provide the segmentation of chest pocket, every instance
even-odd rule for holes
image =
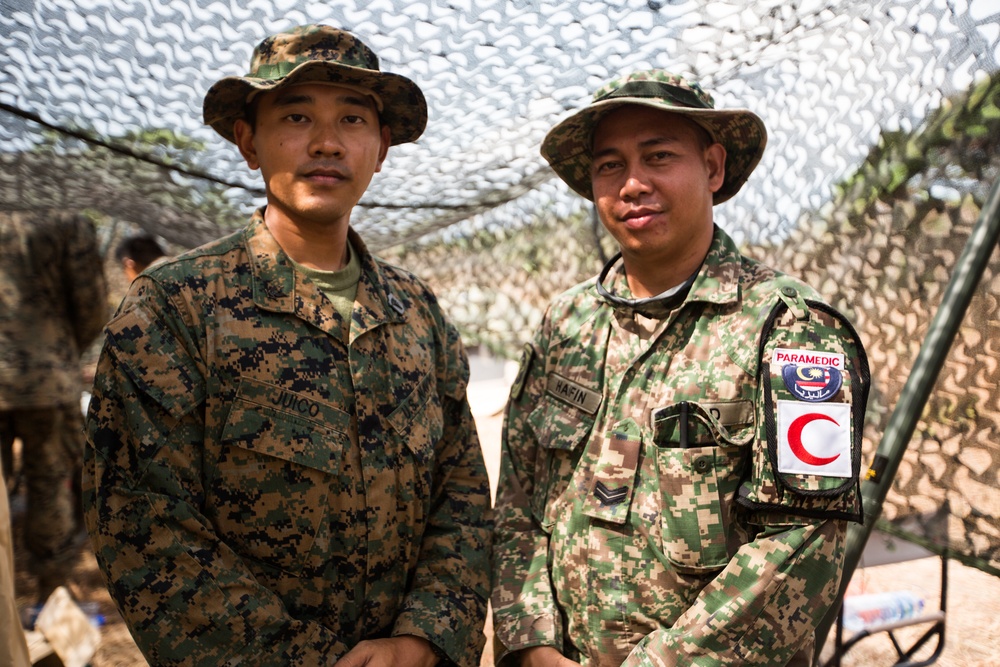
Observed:
[[[568,405],[564,401],[545,396],[529,416],[528,422],[539,445],[535,468],[535,482],[531,506],[533,514],[546,532],[551,532],[555,519],[552,509],[553,502],[565,493],[583,449],[582,444],[589,436],[594,425],[595,416],[583,410]]]
[[[654,441],[651,454],[656,461],[661,507],[659,536],[661,549],[665,556],[678,570],[695,573],[720,569],[725,566],[730,557],[729,535],[735,496],[754,431],[753,405],[749,400],[717,404],[682,402],[654,410],[652,414]]]
[[[325,529],[331,489],[339,488],[338,477],[343,452],[350,444],[348,432],[350,416],[328,403],[269,384],[243,378],[221,434],[222,450],[218,464],[218,477],[211,485],[215,498],[217,528],[221,536],[239,553],[288,571],[297,572],[307,560],[319,532]]]

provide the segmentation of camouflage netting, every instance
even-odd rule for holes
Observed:
[[[897,2],[632,0],[536,2],[497,0],[250,2],[0,0],[0,208],[55,206],[93,211],[108,239],[134,227],[145,227],[177,247],[192,247],[243,223],[249,209],[261,203],[260,180],[240,163],[234,149],[201,124],[200,101],[214,79],[244,72],[252,46],[265,35],[300,23],[324,21],[355,31],[381,55],[383,68],[414,78],[428,95],[429,129],[417,143],[394,148],[353,219],[372,247],[422,274],[433,284],[470,344],[513,355],[539,319],[549,296],[596,272],[611,246],[583,202],[554,177],[537,152],[544,133],[602,82],[627,70],[656,65],[694,77],[714,93],[719,106],[748,106],[763,118],[771,133],[765,158],[739,196],[716,208],[717,220],[754,254],[811,282],[855,319],[870,349],[876,383],[866,445],[869,458],[902,387],[958,257],[998,171],[1000,18],[995,0],[901,0]],[[949,544],[965,560],[1000,575],[1000,392],[997,388],[998,259],[993,257],[887,501],[886,515],[895,521],[927,513],[947,502],[953,515]]]

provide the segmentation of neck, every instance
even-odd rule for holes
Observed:
[[[657,296],[668,290],[681,284],[697,271],[707,254],[707,247],[703,251],[697,250],[679,258],[675,256],[668,261],[653,261],[648,258],[639,258],[623,251],[622,257],[629,289],[634,298],[648,298]]]
[[[283,216],[278,215],[274,207],[268,206],[264,213],[265,224],[287,255],[296,262],[307,267],[324,271],[338,271],[345,267],[349,258],[347,235],[349,224],[348,219],[326,224],[296,223]]]

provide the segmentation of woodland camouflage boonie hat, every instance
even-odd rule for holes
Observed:
[[[427,123],[427,105],[423,94],[414,82],[402,76],[380,71],[378,58],[372,50],[351,33],[324,25],[304,25],[264,39],[255,49],[251,58],[249,73],[244,77],[226,77],[215,83],[206,94],[203,107],[204,122],[212,127],[227,140],[235,142],[233,127],[236,120],[244,117],[245,107],[252,95],[299,83],[326,83],[357,87],[371,91],[379,102],[382,121],[391,128],[391,146],[414,141],[421,135]]]
[[[612,111],[626,105],[643,105],[683,115],[705,128],[714,142],[721,143],[727,151],[724,182],[713,198],[713,204],[722,203],[737,193],[760,160],[766,144],[766,130],[762,120],[748,109],[715,109],[713,98],[697,84],[662,70],[645,70],[611,81],[596,91],[591,104],[558,124],[546,135],[541,147],[541,153],[555,171],[575,192],[592,201],[593,197],[591,178],[593,132],[599,120]]]

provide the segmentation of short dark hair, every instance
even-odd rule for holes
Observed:
[[[115,251],[115,257],[120,262],[127,258],[132,260],[143,269],[159,258],[166,254],[155,238],[151,234],[141,233],[127,237],[120,242]]]
[[[249,125],[253,131],[256,131],[257,111],[259,96],[258,95],[244,105],[244,109],[243,118]]]

